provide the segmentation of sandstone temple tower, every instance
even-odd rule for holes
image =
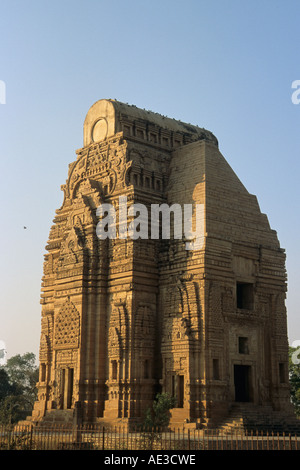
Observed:
[[[256,197],[247,191],[219,151],[217,138],[209,131],[113,100],[100,100],[89,109],[84,124],[83,148],[77,151],[77,160],[70,164],[66,183],[62,186],[64,201],[56,213],[46,249],[41,300],[42,307],[38,396],[31,420],[38,421],[72,412],[80,406],[83,422],[123,423],[138,422],[158,391],[168,392],[176,398],[176,406],[172,411],[172,422],[188,423],[198,426],[214,426],[227,416],[235,403],[251,404],[252,408],[284,412],[291,411],[288,378],[288,347],[285,302],[286,290],[285,254],[265,215],[261,213]],[[128,207],[132,204],[152,205],[199,204],[203,207],[204,238],[200,249],[186,250],[186,239],[99,238],[96,232],[98,222],[97,209],[103,203],[111,204],[118,214],[120,196],[126,196]]]

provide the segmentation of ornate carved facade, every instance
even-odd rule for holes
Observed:
[[[288,411],[290,406],[288,379],[288,350],[285,303],[286,284],[285,255],[265,215],[261,213],[255,196],[249,194],[220,153],[217,138],[206,130],[111,100],[100,100],[89,109],[84,125],[84,147],[77,151],[77,160],[70,165],[67,181],[62,187],[64,198],[62,206],[57,210],[46,250],[41,298],[42,310],[38,396],[31,419],[38,421],[61,410],[73,410],[76,403],[80,403],[84,422],[142,420],[145,409],[151,405],[157,391],[166,391],[177,398],[172,418],[198,425],[213,425],[227,413],[234,402],[250,402],[256,406],[269,405],[272,409]],[[142,239],[122,238],[118,225],[116,239],[100,239],[97,235],[97,207],[107,202],[114,207],[119,217],[119,196],[126,196],[128,205],[141,204],[149,208],[151,204],[201,204],[204,208],[204,240],[200,250],[187,250],[183,239]]]

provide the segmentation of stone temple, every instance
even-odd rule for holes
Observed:
[[[65,200],[56,212],[46,249],[41,299],[40,371],[37,400],[31,418],[32,422],[71,420],[77,409],[83,423],[124,424],[139,423],[158,392],[167,392],[176,398],[176,406],[171,411],[171,424],[195,427],[217,427],[230,418],[233,410],[257,417],[292,416],[288,375],[288,345],[285,301],[286,289],[285,251],[280,247],[276,232],[271,229],[266,215],[261,212],[256,197],[248,192],[220,152],[216,137],[207,130],[117,101],[104,99],[96,102],[87,112],[83,129],[83,147],[76,152],[78,159],[69,165],[68,178],[62,188]],[[105,203],[114,208],[118,217],[120,195],[127,197],[127,205],[140,204],[147,208],[153,205],[201,206],[203,237],[201,246],[193,250],[186,249],[186,237],[133,238],[120,236],[102,239],[97,235],[98,207]],[[174,230],[174,218],[170,217],[170,227]]]

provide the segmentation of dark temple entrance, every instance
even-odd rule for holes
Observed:
[[[184,404],[184,375],[173,375],[172,378],[172,396],[176,398],[176,407],[179,408],[183,408]]]
[[[250,378],[251,366],[243,365],[234,365],[234,374],[235,396],[235,402],[247,402],[251,401]]]

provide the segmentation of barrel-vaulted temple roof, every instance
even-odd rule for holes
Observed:
[[[154,112],[139,108],[133,105],[126,104],[112,99],[103,99],[94,103],[89,110],[84,121],[84,146],[88,145],[94,142],[100,141],[110,137],[124,130],[124,123],[132,123],[135,125],[150,125],[154,128],[188,136],[190,141],[205,140],[212,141],[215,145],[219,145],[217,139],[212,132],[200,127],[173,119]]]

